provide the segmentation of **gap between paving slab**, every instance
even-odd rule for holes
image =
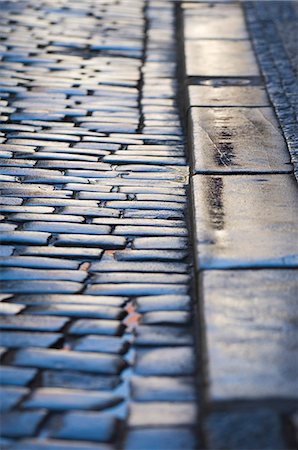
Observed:
[[[247,31],[241,3],[205,2],[182,2],[179,6],[179,16],[184,34],[180,50],[186,59],[179,72],[183,86],[182,99],[192,169],[191,184],[195,263],[197,270],[198,307],[200,319],[200,355],[202,391],[201,395],[203,442],[206,448],[257,449],[287,448],[294,435],[285,432],[283,419],[290,420],[296,404],[294,394],[298,372],[295,356],[297,330],[294,323],[294,301],[298,294],[298,232],[296,227],[298,216],[297,188],[287,146],[273,109],[270,104]]]

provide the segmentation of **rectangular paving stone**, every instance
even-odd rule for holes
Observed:
[[[90,374],[79,371],[73,370],[43,370],[40,374],[40,382],[41,386],[46,387],[54,387],[61,388],[62,385],[64,388],[79,389],[86,389],[86,388],[94,390],[112,390],[116,388],[120,383],[120,379],[118,375],[108,375]]]
[[[179,403],[171,402],[133,402],[130,404],[129,427],[137,427],[171,426],[188,426],[196,424],[196,405],[191,402],[183,402]]]
[[[210,395],[212,401],[231,400],[257,400],[269,398],[276,398],[294,401],[297,397],[297,384],[298,370],[296,354],[297,334],[297,326],[295,321],[297,316],[296,302],[298,289],[298,270],[279,270],[210,271],[202,272],[201,279],[204,299],[210,381]]]
[[[159,447],[165,450],[195,450],[198,448],[197,439],[194,429],[185,427],[158,427],[158,424],[156,427],[144,428],[134,428],[130,429],[126,436],[124,450],[148,450]]]
[[[93,283],[112,283],[151,283],[174,284],[178,284],[187,283],[189,280],[189,276],[184,274],[155,273],[145,272],[140,273],[130,272],[121,272],[120,271],[116,272],[108,273],[106,272],[94,275],[92,279]]]
[[[116,353],[120,354],[124,353],[128,346],[128,343],[119,337],[113,336],[94,336],[90,335],[82,338],[75,342],[73,346],[76,351],[98,352],[109,353]]]
[[[109,234],[111,230],[111,227],[104,225],[82,224],[62,222],[55,223],[55,222],[40,221],[36,222],[28,222],[23,225],[23,229],[29,231],[43,231],[53,233],[66,233],[100,235],[105,234]]]
[[[101,235],[77,234],[59,234],[55,242],[55,246],[83,246],[99,248],[118,249],[125,248],[126,244],[126,240],[123,236]]]
[[[111,320],[103,319],[99,320],[95,319],[81,319],[74,322],[71,326],[69,330],[69,334],[79,335],[96,334],[113,336],[121,334],[124,328],[120,321],[116,320]]]
[[[14,443],[14,449],[17,450],[114,450],[109,444],[100,443],[100,447],[98,443],[88,442],[84,440],[76,441],[69,439],[66,440],[62,439],[45,439],[41,441],[39,438],[31,439],[22,439]]]
[[[260,75],[258,67],[250,42],[245,40],[226,40],[214,39],[208,40],[187,40],[185,44],[186,60],[186,72],[187,76],[197,77],[251,77]]]
[[[33,393],[23,404],[24,408],[29,409],[45,408],[48,410],[56,411],[79,410],[100,410],[114,406],[121,402],[122,398],[111,393],[91,391],[80,389],[50,388],[38,388]]]
[[[198,254],[198,264],[201,269],[213,269],[279,267],[284,268],[298,266],[298,239],[297,220],[298,206],[297,185],[293,175],[247,175],[223,177],[219,176],[197,175],[193,177],[193,188],[195,204],[195,216],[196,226],[195,231]]]
[[[51,294],[25,295],[19,294],[21,295],[16,295],[9,301],[15,301],[21,304],[36,306],[39,305],[46,305],[65,304],[82,305],[84,306],[91,305],[95,306],[100,305],[104,305],[112,307],[119,307],[124,306],[128,299],[127,297],[105,296],[95,296],[79,294],[77,295],[60,295]]]
[[[37,372],[37,370],[33,369],[21,369],[16,367],[10,366],[6,366],[2,365],[1,369],[0,384],[2,385],[6,385],[25,386],[32,381],[35,376]]]
[[[30,247],[25,247],[18,251],[22,255],[31,255],[49,257],[58,257],[73,258],[77,258],[85,260],[90,258],[93,259],[99,259],[103,252],[102,249],[95,248],[73,247],[57,247],[35,246],[28,246]]]
[[[188,295],[180,296],[172,295],[166,296],[153,296],[139,297],[135,300],[137,311],[141,313],[145,313],[153,311],[186,311],[190,310],[191,306],[191,299]]]
[[[13,331],[14,327],[11,327],[11,331],[1,331],[1,344],[10,349],[18,348],[35,347],[46,348],[56,344],[63,335],[56,333],[47,333],[43,331],[48,329],[44,327],[40,330],[44,332],[40,333],[36,332],[35,329],[41,329],[40,325],[34,328],[34,322],[31,328],[27,326],[27,329],[32,331]],[[65,321],[59,323],[58,331],[61,329],[65,322]],[[21,319],[21,323],[23,323],[23,316]],[[26,324],[26,317],[24,321]]]
[[[82,440],[100,442],[107,442],[111,440],[116,432],[117,420],[114,416],[108,414],[93,412],[86,412],[74,411],[66,414],[61,418],[57,418],[57,426],[52,429],[51,436],[57,438],[65,439]]]
[[[188,86],[189,104],[192,108],[194,106],[201,107],[247,107],[265,107],[270,105],[264,86],[235,85],[226,85],[226,83],[209,79],[205,81],[200,85],[192,85]]]
[[[65,316],[79,318],[104,319],[119,319],[124,318],[125,314],[123,309],[111,306],[95,305],[87,305],[83,304],[79,305],[69,304],[63,304],[57,303],[53,305],[45,305],[28,307],[25,313],[33,315],[42,315]],[[1,308],[1,302],[0,305]]]
[[[86,271],[80,270],[50,270],[31,268],[21,268],[10,267],[6,268],[1,268],[1,277],[2,281],[19,280],[46,280],[50,282],[52,280],[58,280],[75,281],[82,282],[88,277]]]
[[[155,261],[160,262],[165,261],[163,262],[170,261],[168,262],[175,261],[180,261],[184,259],[187,255],[187,251],[173,250],[142,250],[126,249],[122,251],[118,251],[115,253],[117,261]]]
[[[19,350],[14,354],[13,362],[16,366],[40,368],[40,369],[65,370],[72,370],[92,373],[105,374],[115,374],[119,373],[125,364],[120,356],[101,353],[81,352],[67,351],[52,349],[46,349],[29,348],[25,349]]]
[[[17,406],[19,402],[21,402],[24,397],[29,394],[29,390],[27,388],[23,387],[5,386],[4,388],[2,385],[0,393],[0,410],[2,414],[11,410]]]
[[[21,256],[10,256],[6,257],[0,257],[0,267],[20,267],[40,269],[78,269],[79,265],[79,262],[64,259],[56,258],[39,257]]]
[[[226,3],[222,4],[218,3],[212,3],[212,7],[207,3],[186,3],[183,5],[184,25],[184,35],[186,39],[248,39],[244,17],[241,6],[242,5],[233,3],[232,4]]]
[[[188,286],[180,284],[166,284],[158,283],[154,284],[148,283],[131,283],[126,283],[102,284],[94,284],[87,286],[86,293],[92,295],[111,295],[130,296],[153,295],[159,295],[166,294],[164,295],[175,294],[186,294],[188,290]]]
[[[74,216],[63,214],[41,214],[18,213],[14,214],[11,214],[9,217],[10,220],[14,222],[21,222],[37,220],[51,222],[70,222],[77,223],[84,222],[85,218],[82,216]]]
[[[151,249],[156,250],[163,249],[182,250],[187,248],[188,242],[187,238],[172,236],[167,236],[165,237],[138,237],[133,240],[133,247],[136,249]]]
[[[1,425],[2,430],[1,431],[3,436],[7,437],[16,438],[33,436],[38,426],[47,414],[45,410],[35,410],[37,411],[19,412],[11,412],[7,413],[2,416]]]
[[[48,293],[51,294],[73,294],[78,292],[82,290],[83,285],[81,283],[72,281],[56,281],[51,280],[50,282],[45,280],[27,280],[29,279],[19,281],[15,280],[11,281],[6,281],[0,282],[0,288],[2,292],[7,293],[20,293],[20,292],[28,294]]]
[[[93,262],[91,263],[90,270],[92,272],[100,272],[104,273],[107,272],[111,273],[116,272],[129,272],[144,273],[149,272],[153,273],[157,272],[172,273],[187,273],[187,265],[184,263],[176,262],[149,262],[127,261],[111,261],[102,259],[104,260]]]
[[[284,138],[271,108],[255,108],[251,109],[245,108],[191,108],[189,115],[190,136],[194,153],[194,169],[196,173],[230,173],[292,172],[290,157]]]
[[[49,233],[28,231],[10,231],[6,232],[1,233],[1,241],[5,243],[9,243],[26,244],[35,244],[37,245],[46,244],[48,239],[51,235]]]
[[[194,378],[188,377],[144,376],[133,376],[131,380],[132,398],[137,401],[173,401],[177,402],[184,401],[196,401],[196,394]]]
[[[136,340],[135,342],[137,346],[175,346],[193,345],[193,338],[191,334],[191,329],[188,327],[178,325],[139,325],[136,330]]]
[[[167,347],[155,349],[138,350],[136,356],[135,373],[148,376],[149,375],[180,376],[193,374],[195,369],[195,365],[193,348],[184,346],[185,347]]]
[[[258,449],[270,450],[274,448],[278,448],[282,449],[287,447],[283,435],[282,422],[279,415],[271,409],[259,406],[258,410],[254,409],[249,411],[245,411],[215,412],[208,417],[206,429],[208,438],[211,448],[228,448],[232,450],[245,450],[249,448],[252,450],[260,450]]]

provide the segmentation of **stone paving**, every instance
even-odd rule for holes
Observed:
[[[1,37],[1,134],[2,272],[1,276],[2,432],[1,449],[65,449],[96,450],[154,448],[157,441],[164,448],[197,448],[195,428],[197,413],[195,373],[196,367],[192,321],[190,256],[186,223],[188,172],[184,151],[183,134],[176,102],[176,61],[174,27],[174,7],[172,2],[120,0],[74,2],[66,0],[2,2]]]
[[[67,0],[10,0],[1,2],[0,156],[1,160],[1,358],[1,450],[199,450],[271,450],[294,449],[297,430],[297,331],[295,305],[298,289],[297,186],[289,152],[295,165],[294,107],[297,96],[293,74],[286,62],[295,60],[294,37],[288,42],[283,24],[292,25],[296,8],[293,2],[225,2],[153,0],[87,0],[83,2]],[[268,57],[263,35],[274,42]],[[288,76],[278,84],[276,70]],[[272,39],[276,28],[282,38]],[[282,87],[282,99],[277,91]]]

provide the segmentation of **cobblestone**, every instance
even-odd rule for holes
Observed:
[[[43,368],[61,370],[69,370],[71,369],[89,373],[110,374],[118,374],[124,365],[124,364],[121,358],[113,355],[76,352],[71,352],[61,351],[54,349],[31,349],[26,349],[17,351],[14,357],[14,363],[18,366]]]
[[[21,413],[17,412],[10,412],[2,416],[2,435],[5,437],[15,437],[13,438],[22,437],[29,437],[34,435],[38,426],[45,417],[46,415],[46,411],[40,410],[41,411],[25,412]]]
[[[63,421],[59,420],[57,429],[52,432],[52,437],[60,439],[67,439],[82,440],[100,442],[109,442],[112,438],[116,430],[117,421],[113,416],[105,414],[93,412],[71,412],[63,416]]]
[[[16,367],[8,366],[4,366],[2,365],[1,369],[1,373],[0,384],[5,385],[26,386],[32,381],[35,376],[37,372],[37,370],[33,369],[21,369]]]
[[[122,398],[106,392],[97,392],[84,390],[80,390],[60,388],[38,388],[31,397],[23,403],[23,404],[26,409],[32,409],[45,408],[50,411],[64,411],[77,409],[82,410],[102,410],[113,406],[122,401]]]
[[[6,387],[13,389],[4,429],[4,448],[29,450],[47,449],[112,450],[128,445],[121,442],[129,435],[129,445],[135,445],[131,426],[154,426],[163,416],[160,426],[180,425],[173,440],[168,429],[160,430],[165,448],[174,442],[195,448],[195,437],[190,427],[194,425],[197,412],[194,396],[196,382],[190,378],[188,388],[183,387],[175,378],[162,396],[169,381],[162,377],[160,388],[150,377],[143,403],[132,402],[131,375],[136,376],[135,353],[157,347],[166,352],[171,345],[179,352],[186,346],[193,351],[192,325],[188,323],[190,271],[186,218],[188,171],[177,101],[175,18],[174,2],[109,0],[102,5],[93,0],[78,5],[69,1],[35,4],[30,0],[22,0],[18,6],[9,0],[3,3],[1,59],[0,111],[3,121],[0,131],[2,213],[3,217],[3,286],[2,311],[12,315],[1,317],[3,354]],[[179,396],[179,405],[171,403],[175,390]],[[154,445],[155,439],[149,428],[145,433]],[[164,317],[165,311],[171,311],[169,321]],[[187,367],[181,378],[189,376]],[[16,388],[21,397],[12,395]]]

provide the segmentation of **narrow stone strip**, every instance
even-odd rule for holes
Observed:
[[[286,137],[292,125],[292,109],[281,103],[281,92],[287,92],[288,79],[275,83],[285,67],[272,67],[268,63],[268,51],[278,62],[284,53],[279,53],[278,38],[274,39],[272,48],[267,47],[263,37],[270,28],[270,36],[280,19],[273,18],[273,11],[283,10],[279,2],[247,2],[248,18],[266,80],[265,87],[249,37],[241,4],[237,2],[182,2],[180,8],[184,29],[185,72],[184,76],[189,148],[191,155],[191,184],[194,208],[194,232],[198,291],[202,322],[206,326],[201,341],[202,361],[207,361],[207,366],[201,365],[201,377],[207,384],[202,386],[201,418],[203,449],[279,449],[294,448],[296,416],[293,412],[297,406],[297,356],[294,342],[297,330],[293,320],[297,315],[294,305],[297,297],[298,239],[297,227],[298,209],[297,185],[283,133],[266,93],[267,82],[270,96],[276,106],[277,116],[289,119],[287,123],[281,121]]]

